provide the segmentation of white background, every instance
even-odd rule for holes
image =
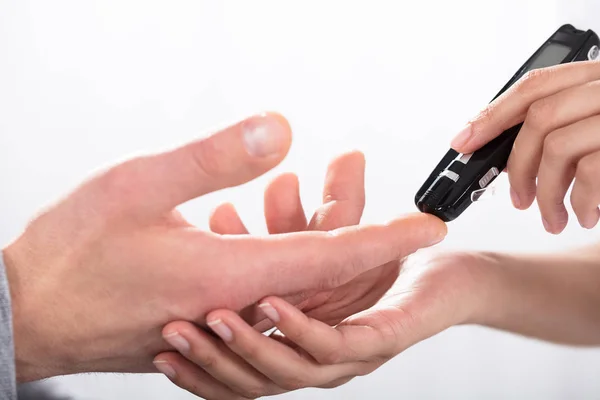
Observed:
[[[186,205],[184,212],[194,222],[204,227],[209,210],[223,200],[236,202],[248,226],[257,232],[265,232],[261,216],[262,187],[276,173],[295,170],[300,176],[303,201],[310,212],[317,206],[326,165],[332,157],[353,147],[364,151],[367,159],[367,205],[364,222],[382,222],[397,214],[414,211],[413,194],[447,148],[452,135],[485,105],[535,49],[563,22],[600,31],[600,3],[595,0],[400,1],[143,1],[121,0],[0,1],[0,242],[8,243],[39,207],[63,194],[97,167],[136,153],[191,140],[215,126],[264,109],[281,111],[288,117],[294,130],[294,144],[288,158],[275,171],[245,186],[213,195]],[[600,399],[600,351],[562,348],[476,327],[454,328],[409,350],[368,377],[357,379],[345,387],[328,391],[308,390],[280,396],[287,399]],[[474,206],[452,225],[444,247],[516,251],[551,250],[598,240],[598,232],[585,232],[573,222],[559,238],[544,233],[536,208],[523,213],[512,209],[505,190],[494,199]],[[77,399],[192,399],[160,375],[134,376],[87,375],[53,380],[59,392]]]

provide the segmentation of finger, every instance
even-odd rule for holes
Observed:
[[[371,225],[347,227],[328,232],[303,232],[280,235],[274,235],[264,238],[235,237],[238,251],[247,248],[248,254],[255,254],[254,260],[247,260],[256,272],[254,284],[261,288],[263,293],[282,295],[313,289],[327,290],[337,287],[351,280],[355,277],[371,269],[406,256],[421,248],[431,246],[441,241],[446,234],[446,225],[439,219],[428,214],[416,213],[395,220],[384,225]]]
[[[284,391],[277,387],[263,375],[230,350],[221,340],[210,335],[206,332],[189,323],[181,321],[168,324],[163,330],[163,338],[197,368],[201,368],[217,380],[236,393],[247,398],[254,398],[262,396],[278,394]],[[179,367],[185,367],[186,363],[181,363],[177,361],[171,364],[176,371]]]
[[[235,235],[238,234],[248,234],[248,231],[238,214],[234,206],[229,203],[224,203],[217,207],[213,212],[209,220],[210,230],[215,233],[224,235],[229,234]]]
[[[245,183],[263,174],[280,163],[288,152],[291,142],[291,129],[286,120],[278,114],[268,113],[251,117],[205,138],[170,151],[129,161],[116,168],[105,176],[111,193],[115,193],[130,207],[141,213],[156,215],[169,211],[178,205],[208,193]]]
[[[580,85],[600,79],[600,62],[578,62],[565,64],[543,69],[532,70],[499,97],[492,102],[461,131],[453,140],[451,144],[452,148],[461,153],[471,153],[501,134],[505,130],[522,122],[530,105],[538,99],[544,98],[573,86]]]
[[[305,357],[284,344],[263,335],[252,328],[231,311],[219,310],[209,314],[207,318],[209,326],[225,341],[229,348],[251,365],[274,382],[278,386],[286,390],[294,390],[302,388],[319,386],[349,375],[354,374],[355,366],[350,364],[332,365],[318,365],[309,357]]]
[[[522,129],[517,137],[508,162],[510,183],[513,190],[513,202],[517,208],[526,209],[534,202],[536,190],[536,179],[542,155],[543,144],[547,135],[556,130],[600,113],[600,81],[595,81],[582,85],[573,87],[537,101],[532,104],[528,110]]]
[[[266,222],[269,233],[274,234],[303,231],[307,227],[307,222],[304,210],[301,201],[299,189],[299,182],[297,176],[291,173],[287,173],[279,176],[269,184],[265,191],[264,202],[264,210]]]
[[[568,220],[568,214],[564,204],[564,198],[575,175],[575,168],[577,161],[585,155],[600,149],[600,137],[597,133],[600,128],[600,116],[596,116],[575,123],[564,128],[559,129],[548,135],[545,141],[538,177],[537,200],[546,230],[551,233],[558,234],[565,228]]]
[[[375,356],[379,345],[379,338],[375,330],[356,327],[357,330],[361,330],[361,343],[349,343],[342,332],[318,320],[309,317],[292,305],[280,298],[274,297],[269,297],[260,302],[259,306],[267,316],[277,327],[280,332],[284,334],[287,340],[293,343],[311,355],[318,363],[327,365],[354,362],[368,361]],[[361,350],[357,352],[359,346]]]
[[[359,224],[365,205],[365,193],[364,186],[365,164],[364,155],[360,152],[354,151],[336,158],[330,163],[326,177],[323,194],[323,205],[316,212],[309,225],[309,230],[329,230]]]
[[[193,364],[177,353],[162,353],[155,358],[154,364],[159,371],[164,374],[174,383],[178,386],[206,400],[240,400],[245,399],[220,383],[207,373]]]
[[[571,194],[571,204],[581,226],[588,229],[594,228],[597,224],[600,217],[600,210],[597,208],[600,203],[600,185],[598,185],[598,175],[600,172],[600,152],[596,152],[582,158],[577,165],[575,182]]]

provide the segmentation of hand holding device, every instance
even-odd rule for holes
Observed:
[[[487,188],[506,167],[515,141],[519,137],[516,148],[530,136],[536,134],[529,133],[532,124],[547,123],[547,128],[556,129],[569,122],[569,118],[558,121],[556,115],[551,116],[552,120],[538,118],[533,122],[527,122],[529,108],[537,99],[546,97],[574,86],[579,86],[599,79],[597,62],[585,61],[598,59],[600,42],[595,32],[578,30],[570,25],[564,25],[551,36],[517,72],[482,113],[468,125],[453,142],[452,147],[439,163],[415,196],[416,205],[421,211],[433,214],[445,221],[455,220]],[[521,157],[529,158],[539,165],[538,153],[526,146],[521,152]],[[592,115],[594,107],[588,104],[587,111],[579,113],[583,117]],[[530,194],[524,197],[523,205],[531,198]],[[590,218],[591,212],[587,204],[588,211],[585,218]],[[551,218],[553,227],[556,223],[555,216]],[[532,109],[539,113],[539,104]],[[558,179],[567,179],[564,173]],[[553,114],[551,110],[546,110],[549,114]],[[541,103],[541,107],[548,103]],[[531,179],[531,174],[526,178]]]
[[[471,122],[467,134],[456,138],[452,146],[458,151],[469,152],[476,150],[486,143],[493,143],[502,131],[516,121],[524,121],[508,159],[507,170],[511,188],[511,195],[514,206],[519,209],[528,209],[536,198],[542,217],[543,225],[548,232],[557,234],[563,231],[568,221],[568,213],[563,201],[573,180],[570,202],[581,226],[590,230],[596,226],[600,217],[600,181],[598,177],[600,173],[600,61],[590,61],[537,70],[535,74],[518,83]]]

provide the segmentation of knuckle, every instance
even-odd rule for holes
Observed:
[[[542,99],[535,102],[529,107],[525,121],[528,127],[538,130],[544,131],[548,127],[552,125],[552,119],[555,114],[556,108],[555,104],[550,100],[546,99]]]
[[[260,384],[258,385],[250,386],[236,390],[235,391],[240,394],[243,398],[250,399],[254,399],[259,398],[265,396],[269,394],[269,389],[266,384]]]
[[[350,375],[352,376],[346,376],[326,383],[318,386],[319,388],[324,389],[332,389],[346,384],[351,381],[357,376],[353,375]]]
[[[224,161],[226,158],[224,153],[211,139],[205,139],[190,148],[191,161],[199,176],[212,177],[218,177],[223,171],[225,165]]]
[[[288,391],[292,391],[297,390],[304,388],[308,386],[308,380],[302,375],[298,375],[291,377],[287,377],[283,379],[279,386]]]
[[[110,169],[103,174],[100,180],[100,189],[106,194],[112,197],[121,197],[126,195],[133,190],[133,184],[136,181],[135,176],[136,165],[140,160],[133,159],[125,162]]]
[[[322,354],[315,357],[320,364],[330,365],[339,364],[343,361],[343,354],[338,348],[334,348]]]
[[[569,137],[565,135],[561,135],[559,131],[557,131],[549,135],[548,135],[544,141],[543,148],[543,156],[547,159],[552,161],[556,161],[564,158],[567,153],[568,155],[569,141]]]
[[[261,351],[260,347],[256,344],[253,344],[251,341],[243,340],[238,341],[238,346],[240,355],[244,358],[248,360],[255,360],[258,358]]]
[[[365,376],[370,374],[376,370],[384,362],[364,362],[357,368],[356,372],[356,376]]]
[[[197,359],[198,361],[198,365],[204,369],[208,370],[212,370],[215,369],[218,363],[218,359],[214,354],[208,353],[204,353],[206,354],[199,354]]]
[[[549,78],[551,74],[551,70],[546,68],[536,69],[528,71],[520,80],[517,84],[517,91],[526,93],[531,91],[544,84]]]
[[[305,343],[307,340],[309,334],[309,330],[310,329],[305,326],[301,328],[296,328],[292,333],[291,331],[288,335],[291,339],[293,336],[293,341],[299,343]]]

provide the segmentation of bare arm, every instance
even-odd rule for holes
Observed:
[[[486,301],[487,309],[476,322],[489,326],[548,341],[574,345],[600,345],[600,244],[593,246],[562,253],[543,255],[518,255],[498,254],[486,255],[487,260],[482,266],[490,270],[489,292]]]

